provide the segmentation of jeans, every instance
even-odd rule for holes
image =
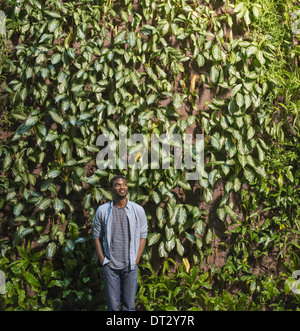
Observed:
[[[137,290],[138,272],[138,268],[137,264],[134,270],[130,270],[130,266],[126,267],[125,269],[117,270],[110,268],[107,264],[103,266],[104,286],[107,304],[108,311],[120,311],[120,303],[122,303],[122,307],[123,311],[135,311],[135,299]]]

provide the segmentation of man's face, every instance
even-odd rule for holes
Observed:
[[[112,191],[113,191],[113,195],[118,198],[121,199],[126,197],[128,193],[128,189],[126,180],[125,180],[121,178],[114,181]]]

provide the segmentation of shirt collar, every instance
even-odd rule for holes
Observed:
[[[131,210],[132,207],[131,202],[127,197],[127,203],[125,207],[125,209],[127,209]],[[113,199],[111,202],[111,207],[113,207],[114,206]]]

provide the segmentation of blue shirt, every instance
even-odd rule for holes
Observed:
[[[143,207],[133,202],[128,200],[127,204],[125,208],[126,214],[129,222],[130,238],[131,238],[130,243],[129,249],[130,253],[130,267],[132,271],[135,267],[135,263],[139,248],[141,238],[147,239],[148,227],[146,215]],[[94,218],[93,227],[93,238],[103,240],[104,259],[103,266],[111,261],[111,257],[110,253],[111,249],[112,225],[112,212],[113,201],[101,205],[97,210]]]
[[[111,245],[110,250],[111,262],[108,264],[111,268],[119,270],[126,268],[129,264],[130,260],[129,255],[130,257],[130,239],[129,222],[125,210],[126,206],[119,208],[114,205],[113,204],[111,214],[112,212],[112,224],[111,229],[112,233],[111,238]]]

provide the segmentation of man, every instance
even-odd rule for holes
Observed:
[[[136,203],[132,202],[127,199],[128,190],[126,177],[120,175],[114,177],[110,183],[113,194],[113,201],[107,203],[99,207],[96,212],[93,225],[93,235],[96,251],[103,266],[104,285],[107,303],[107,307],[109,311],[118,311],[120,308],[120,303],[122,303],[122,309],[126,311],[135,311],[135,298],[137,290],[138,270],[138,264],[145,248],[148,229],[147,221],[144,209]]]

